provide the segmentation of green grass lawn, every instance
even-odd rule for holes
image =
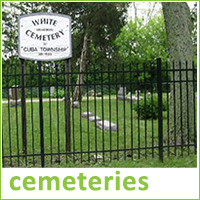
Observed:
[[[46,166],[57,166],[58,164],[62,167],[91,166],[114,167],[116,166],[124,167],[153,167],[154,165],[158,167],[164,167],[166,166],[158,161],[158,149],[150,147],[158,146],[158,119],[138,120],[136,112],[131,107],[131,103],[127,101],[126,102],[120,101],[117,103],[115,99],[110,100],[106,99],[102,107],[102,102],[100,99],[96,101],[96,106],[94,101],[83,101],[79,109],[71,109],[71,154],[66,157],[65,150],[65,106],[64,102],[43,102],[44,124],[44,146],[45,154],[54,154],[45,156],[45,160]],[[2,123],[3,139],[3,155],[22,155],[21,112],[21,107],[15,108],[3,103],[2,107],[3,119]],[[32,156],[16,158],[12,158],[12,166],[27,166],[32,167],[34,162],[36,167],[40,165],[40,138],[39,115],[39,103],[26,103],[27,125],[27,154],[38,154],[38,156]],[[86,119],[81,117],[81,112],[91,111],[102,119],[118,124],[118,132],[103,131],[97,128],[94,122],[90,122]],[[163,128],[164,132],[164,141],[167,141],[167,113],[164,112]],[[166,167],[173,167],[184,166],[185,161],[175,165],[177,158],[167,158],[172,164]],[[94,161],[95,151],[100,151],[96,154],[104,157],[104,163],[101,158],[96,165]],[[186,167],[196,167],[196,156],[193,156],[191,165],[187,164]],[[11,158],[5,158],[4,161],[5,166],[10,165]],[[133,151],[129,150],[125,151],[122,149],[130,149],[137,148]],[[149,147],[152,149],[143,150],[143,147]],[[172,147],[169,152],[175,152]],[[165,155],[167,155],[167,149],[165,149]],[[107,152],[102,153],[103,149]],[[118,114],[116,108],[118,105]],[[176,154],[179,155],[179,149]],[[188,163],[191,157],[188,157]],[[119,152],[115,151],[119,148]],[[188,154],[185,151],[185,156]],[[67,159],[68,164],[65,164]],[[191,155],[193,151],[191,148]],[[112,152],[109,150],[116,150]],[[133,117],[131,121],[131,116]]]
[[[190,155],[192,156],[180,157],[181,156],[173,157],[166,157],[164,158],[164,162],[160,162],[157,158],[153,158],[143,159],[145,158],[137,159],[133,159],[135,160],[130,159],[130,158],[125,161],[120,161],[112,160],[112,162],[101,162],[95,163],[97,162],[83,163],[67,163],[69,164],[64,163],[60,164],[56,164],[52,166],[50,165],[46,167],[68,167],[85,168],[89,167],[94,168],[102,167],[109,168],[155,168],[196,168],[197,166],[197,156],[195,155]]]

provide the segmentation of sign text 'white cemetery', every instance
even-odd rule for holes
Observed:
[[[71,33],[71,18],[66,15],[55,14],[49,13],[34,13],[36,14],[24,15],[19,17],[19,57],[23,59],[38,60],[43,61],[58,60],[70,58],[72,56]]]

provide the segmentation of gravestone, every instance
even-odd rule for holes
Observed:
[[[97,117],[93,116],[90,116],[89,119],[89,121],[93,122],[98,121],[102,120],[101,119],[100,117],[96,116]]]
[[[102,93],[101,92],[97,92],[99,93],[96,93],[97,98],[98,97],[102,97]]]
[[[120,87],[118,93],[117,97],[118,97],[119,100],[126,100],[126,87]]]
[[[135,96],[138,96],[139,98],[141,91],[139,90],[135,90]]]
[[[21,104],[21,100],[19,98],[19,90],[18,85],[14,85],[13,87],[12,85],[11,91],[11,95],[10,106],[20,106]]]
[[[150,96],[151,96],[151,93],[150,92],[146,92],[148,93],[145,95]]]
[[[132,94],[130,91],[128,94],[129,99],[130,97],[131,99]]]
[[[12,98],[12,88],[9,88],[9,98]]]
[[[87,92],[89,93],[86,93],[86,96],[94,96],[95,94],[94,90],[90,90],[90,91]]]
[[[117,131],[117,125],[107,120],[103,120],[105,121],[98,121],[97,123],[97,127],[101,129],[107,131],[111,131],[109,130],[113,131]]]
[[[135,93],[135,97],[132,99],[136,101],[139,100],[140,100],[140,95],[141,91],[140,90],[136,90]]]
[[[77,101],[72,101],[71,103],[71,107],[74,108],[79,108],[80,106],[79,102]]]
[[[83,112],[82,115],[83,118],[88,118],[92,116],[92,112]]]
[[[132,100],[133,99],[132,96],[132,92],[129,92],[127,96],[128,100]]]
[[[103,159],[103,156],[98,154],[99,155],[94,155],[94,161],[101,160]]]
[[[50,89],[50,96],[52,97],[55,91],[55,87],[53,86],[51,86]]]

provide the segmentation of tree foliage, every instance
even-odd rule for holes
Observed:
[[[136,69],[142,70],[145,68],[146,72],[145,73],[145,79],[143,73],[136,74],[134,78],[138,78],[140,82],[141,90],[143,89],[145,84],[145,80],[148,81],[156,82],[157,78],[157,74],[148,72],[148,70],[156,70],[155,59],[159,57],[163,62],[167,61],[168,56],[167,39],[164,23],[163,15],[159,16],[155,16],[151,18],[147,24],[144,24],[142,19],[137,18],[136,22],[129,21],[122,29],[115,42],[115,44],[118,48],[119,57],[121,58],[121,62],[127,65],[131,65],[133,70],[138,70]],[[169,75],[167,77],[166,73],[163,73],[163,80],[166,80],[170,78]],[[166,67],[164,64],[162,68]],[[155,62],[149,62],[153,60]],[[166,89],[168,88],[163,88]]]
[[[88,71],[93,70],[93,64],[98,72],[101,70],[101,63],[106,71],[109,67],[110,70],[115,70],[115,63],[122,63],[126,66],[130,65],[133,63],[141,63],[153,60],[158,57],[161,57],[164,62],[168,57],[167,39],[164,24],[163,16],[152,16],[146,25],[139,17],[136,21],[126,22],[128,3],[116,2],[61,2],[30,2],[10,3],[4,2],[2,12],[3,55],[3,73],[14,73],[16,65],[17,67],[16,73],[20,74],[20,64],[17,52],[17,37],[18,33],[17,20],[18,16],[20,15],[38,12],[52,12],[70,15],[72,18],[72,40],[73,50],[72,65],[73,71],[79,71],[81,53],[83,45],[83,39],[86,32],[88,35],[88,50],[86,63]],[[43,72],[64,72],[63,62],[59,61],[54,62],[44,62],[43,67]],[[196,39],[197,22],[196,8],[195,6],[191,13],[191,17],[193,20],[193,42],[194,50],[196,47]],[[37,73],[37,65],[32,61],[26,61],[26,69],[31,72]],[[26,81],[30,83],[30,77],[33,85],[37,86],[37,76],[28,77],[27,75]],[[56,76],[50,76],[51,85],[55,85],[56,81]],[[156,76],[153,74],[147,74],[147,79],[155,80]],[[49,82],[48,76],[43,76],[43,83],[47,85]],[[99,72],[96,75],[96,82],[100,81],[101,77]],[[57,81],[62,84],[64,80],[62,76],[59,76]],[[73,75],[71,81],[75,83],[77,79],[77,75]],[[103,82],[107,82],[108,80],[107,74],[105,72]],[[92,76],[88,76],[87,81],[92,83],[93,79]],[[14,86],[15,81],[13,77],[9,77],[10,81]],[[7,79],[3,78],[3,85],[7,85]],[[20,78],[18,75],[16,83],[20,84]],[[139,76],[139,81],[143,81],[143,75]],[[114,74],[110,78],[114,83]],[[118,76],[118,80],[122,81],[122,76]],[[147,68],[155,67],[151,65],[146,65]],[[140,69],[143,65],[139,65]]]
[[[153,60],[159,57],[163,59],[161,60],[166,60],[168,56],[167,45],[166,31],[165,30],[163,16],[157,16],[149,20],[148,24],[144,25],[141,19],[137,19],[135,23],[131,21],[125,25],[122,29],[115,42],[119,49],[119,53],[124,63],[129,64],[136,62],[143,62]]]
[[[128,7],[128,3],[106,2],[97,2],[93,3],[87,2],[50,2],[49,4],[52,12],[70,15],[73,21],[72,24],[73,46],[73,63],[79,66],[80,57],[83,44],[83,39],[86,32],[89,37],[89,44],[90,50],[89,52],[96,56],[96,62],[99,57],[106,57],[108,53],[112,53],[108,50],[112,47],[113,41],[120,30],[123,26],[126,18],[126,12]],[[90,54],[87,56],[91,58]]]

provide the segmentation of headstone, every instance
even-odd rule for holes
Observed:
[[[151,96],[151,93],[150,92],[146,92],[148,93],[145,95],[150,96]]]
[[[17,106],[21,105],[21,100],[19,98],[19,90],[18,85],[14,85],[13,87],[12,85],[11,91],[11,95],[10,106]]]
[[[88,118],[92,116],[92,112],[83,112],[82,115],[83,118]]]
[[[50,96],[52,97],[55,91],[55,87],[53,86],[51,86],[50,89]]]
[[[128,100],[131,100],[132,98],[132,92],[129,92],[127,96]]]
[[[117,94],[119,100],[125,100],[126,98],[126,87],[120,87],[118,92],[118,96]]]
[[[97,92],[99,93],[96,93],[97,98],[98,97],[102,97],[102,93],[101,92]]]
[[[141,91],[140,90],[136,90],[135,93],[135,98],[134,96],[133,101],[137,101],[140,100],[140,95]]]
[[[72,101],[71,103],[71,107],[74,108],[79,108],[79,106],[80,106],[78,101]]]
[[[97,123],[97,127],[103,130],[110,131],[110,130],[113,131],[117,131],[117,125],[107,120],[103,120],[105,121],[98,121]]]
[[[92,90],[88,92],[87,95],[88,96],[94,96],[95,94],[94,90]]]
[[[102,120],[101,119],[100,117],[96,116],[97,117],[93,116],[90,116],[89,119],[89,121],[93,122],[98,121]]]
[[[103,156],[101,155],[94,155],[94,159],[95,161],[100,160],[104,159],[103,158]]]
[[[16,106],[20,106],[21,104],[21,100],[20,99],[16,100],[12,100],[11,98],[10,103],[11,108],[12,107]]]
[[[139,97],[141,92],[140,90],[136,90],[135,92],[135,96]]]
[[[12,98],[12,88],[9,88],[9,98]]]

